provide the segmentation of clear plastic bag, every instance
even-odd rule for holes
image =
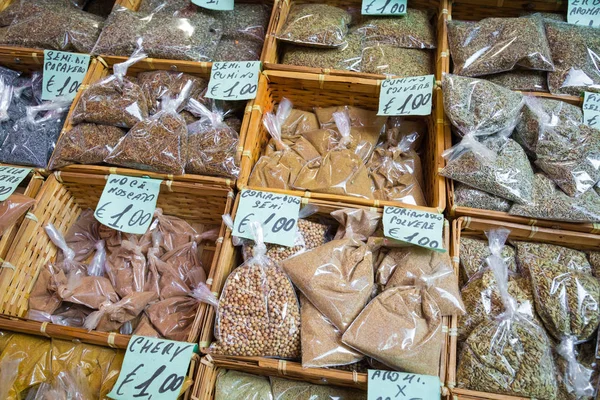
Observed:
[[[81,123],[62,135],[57,143],[56,148],[50,160],[48,168],[52,170],[58,169],[73,164],[101,164],[114,148],[125,134],[121,128],[105,125],[98,125],[90,123]]]
[[[344,9],[325,4],[293,4],[283,27],[276,37],[282,41],[317,47],[338,47],[346,44],[345,40],[351,20],[351,15]]]
[[[100,331],[108,332],[113,331],[118,331],[123,324],[136,318],[146,307],[151,302],[157,299],[157,294],[154,292],[133,292],[114,303],[109,301],[102,303],[97,311],[92,312],[85,320],[83,327],[89,331],[96,329]]]
[[[197,313],[199,302],[197,299],[187,296],[176,296],[159,301],[148,306],[145,311],[153,326],[157,330],[161,336],[170,340],[183,341],[188,341],[188,337]]]
[[[405,16],[399,17],[395,16],[391,17],[375,17],[365,18],[358,27],[358,31],[364,34],[366,42],[377,42],[403,48],[432,49],[436,48],[436,40],[433,26],[426,11],[408,8]]]
[[[461,142],[445,152],[443,156],[448,160],[445,168],[440,171],[440,175],[520,204],[530,204],[533,200],[533,194],[534,174],[526,154],[519,144],[512,139],[501,136],[489,136],[480,143],[472,134],[463,137]]]
[[[319,385],[309,383],[296,380],[291,380],[273,377],[270,377],[273,396],[273,400],[328,400],[332,399],[339,400],[365,400],[367,395],[366,392],[343,387]]]
[[[582,91],[600,92],[600,69],[597,62],[600,54],[600,31],[593,27],[570,24],[563,22],[546,22],[546,33],[555,65],[555,71],[548,73],[548,84],[550,92],[554,94],[567,94],[580,96]]]
[[[160,236],[153,236],[152,241],[158,240],[159,245],[167,252],[170,252],[197,239],[198,232],[187,222],[184,220],[175,216],[165,215],[161,208],[156,208],[154,215],[155,219],[149,229],[149,231],[157,230],[160,234]]]
[[[443,345],[442,324],[442,316],[437,305],[427,292],[417,288],[407,287],[394,287],[386,290],[370,302],[351,324],[342,336],[342,341],[346,344],[392,368],[407,372],[437,376],[439,374],[440,356]]]
[[[184,73],[175,72],[175,71],[158,70],[154,71],[142,72],[137,75],[137,82],[142,89],[149,105],[148,109],[150,114],[154,114],[161,110],[161,100],[165,98],[178,97],[190,80],[192,83],[189,93],[190,99],[204,100],[202,96],[207,87],[208,82],[202,78]],[[180,105],[181,109],[187,104],[187,100]]]
[[[146,259],[141,246],[134,241],[128,240],[123,240],[119,249],[112,252],[107,259],[106,266],[106,274],[119,296],[124,297],[134,292],[139,292],[143,291],[145,286],[146,266]]]
[[[140,86],[125,76],[129,67],[139,61],[147,57],[139,41],[138,46],[127,61],[113,66],[113,74],[93,84],[82,92],[72,114],[72,121],[74,125],[85,122],[129,128],[148,117],[148,102]]]
[[[244,38],[235,39],[226,37],[222,37],[213,56],[213,61],[219,62],[236,61],[257,61],[260,59],[264,43],[264,42],[252,39]]]
[[[466,276],[469,280],[480,272],[486,271],[487,267],[485,260],[492,254],[487,241],[468,237],[461,237],[459,246],[460,264]],[[516,254],[515,250],[512,246],[506,245],[501,249],[501,256],[509,271],[516,274],[518,271],[516,260]]]
[[[334,238],[336,240],[353,238],[362,241],[367,241],[371,236],[375,234],[381,220],[381,216],[377,213],[363,209],[349,208],[335,210],[329,214],[340,223]]]
[[[16,193],[0,203],[0,236],[4,235],[4,232],[14,225],[35,203],[35,200],[27,196]]]
[[[462,77],[457,75],[445,74],[443,80],[444,108],[448,117],[461,135],[473,134],[478,135],[486,135],[505,131],[507,136],[511,134],[518,121],[523,104],[523,96],[506,88],[481,79]]]
[[[503,212],[508,212],[512,206],[511,202],[503,198],[491,194],[481,190],[476,189],[464,184],[455,181],[454,186],[454,202],[456,206],[473,208]]]
[[[375,74],[381,74],[396,77],[396,78],[428,75],[433,73],[433,52],[427,50],[397,47],[396,45],[376,42],[363,46],[362,54],[362,60],[360,64],[360,72]]]
[[[233,11],[214,11],[209,13],[222,23],[223,31],[223,38],[241,40],[250,38],[259,41],[264,41],[266,35],[266,31],[270,16],[270,7],[265,4],[238,3]]]
[[[232,271],[224,285],[217,310],[215,333],[216,342],[210,345],[209,352],[228,355],[276,357],[296,359],[300,354],[300,309],[293,285],[280,267],[266,256],[266,248],[262,238],[262,227],[253,222],[251,226],[255,240],[254,256]]]
[[[593,190],[589,190],[578,197],[570,197],[556,187],[555,183],[542,174],[538,173],[534,177],[533,200],[530,205],[524,205],[516,204],[511,207],[509,214],[527,217],[535,219],[545,219],[569,222],[600,222],[600,196]]]
[[[592,268],[584,252],[566,247],[544,243],[516,241],[514,245],[517,251],[517,263],[523,276],[530,276],[529,265],[536,263],[540,259],[548,260],[552,264],[559,264],[565,266],[568,270],[580,273],[588,274],[592,274]]]
[[[191,82],[188,81],[179,96],[173,99],[163,99],[161,104],[162,110],[151,117],[135,124],[117,145],[105,160],[105,162],[126,167],[171,174],[183,174],[186,162],[187,148],[187,128],[185,120],[176,112],[180,105],[188,99]]]
[[[150,13],[154,12],[159,13],[175,13],[183,10],[190,6],[190,0],[171,0],[167,1],[163,0],[142,0],[137,12],[144,13]]]
[[[18,71],[14,71],[4,67],[0,67],[0,122],[3,121],[9,120],[8,110],[12,102],[13,92],[13,83],[20,74]]]
[[[215,387],[214,400],[273,400],[270,383],[267,377],[249,374],[232,370],[220,370],[217,376]]]
[[[501,314],[496,317],[482,322],[473,329],[464,344],[457,370],[457,387],[480,391],[537,398],[553,399],[556,395],[557,387],[550,342],[543,328],[519,311],[519,302],[509,292],[508,270],[502,259],[501,250],[509,233],[505,228],[488,232],[491,256],[486,259],[495,279],[502,305]]]
[[[454,65],[453,73],[468,76],[478,76],[509,71],[517,66],[534,70],[553,71],[554,67],[550,49],[546,38],[543,19],[538,15],[533,15],[528,17],[514,18],[487,18],[477,22],[469,21],[448,21],[448,42]]]
[[[189,102],[188,108],[194,115],[202,116],[200,120],[188,126],[188,155],[185,169],[187,173],[233,178],[234,180],[239,174],[239,164],[236,159],[236,154],[239,141],[239,134],[228,125],[225,119],[226,113],[213,106],[212,111],[192,98]]]
[[[545,71],[518,69],[516,69],[511,71],[490,75],[481,76],[482,79],[487,80],[493,83],[511,90],[520,91],[543,92],[548,92],[547,75]]]

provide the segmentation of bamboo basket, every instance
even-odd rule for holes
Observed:
[[[357,388],[367,390],[367,374],[347,371],[331,368],[303,368],[299,362],[260,357],[226,356],[211,354],[206,356],[200,370],[204,372],[204,368],[214,366],[251,373],[297,379],[317,384],[329,384]],[[227,229],[212,286],[213,291],[220,293],[229,274],[242,263],[241,249],[234,247],[231,238],[231,231]],[[340,203],[325,202],[307,198],[302,198],[302,204],[311,204],[318,207],[317,217],[321,220],[326,220],[330,225],[337,226],[336,222],[331,218],[330,212],[345,208],[363,208],[381,214],[384,210]],[[204,324],[199,341],[201,349],[205,352],[214,339],[215,310],[211,307],[205,315]],[[448,393],[444,385],[448,363],[447,352],[442,350],[439,375],[442,386],[442,393]],[[443,341],[446,346],[449,342],[448,329],[450,317],[443,317],[442,322]],[[203,395],[212,389],[208,387],[200,387],[196,385],[194,391],[196,398],[204,399]],[[450,248],[450,236],[449,225],[446,221],[444,236],[446,249]],[[238,194],[234,208],[234,213],[231,217],[235,218],[240,196]],[[202,379],[203,384],[211,385],[206,380]]]
[[[380,81],[357,78],[276,71],[265,71],[261,78],[254,107],[243,154],[238,185],[239,189],[247,188],[260,190],[264,188],[248,187],[249,177],[255,164],[263,153],[270,136],[262,122],[264,114],[273,110],[283,97],[290,99],[295,108],[311,110],[315,107],[324,107],[350,105],[377,111],[379,98]],[[392,201],[362,199],[357,197],[296,190],[267,189],[274,192],[327,201],[377,207],[386,205],[406,207],[442,213],[446,207],[445,180],[436,172],[444,166],[442,155],[444,144],[443,107],[440,87],[435,87],[431,117],[413,117],[425,121],[428,126],[428,132],[421,150],[422,156],[421,161],[424,172],[424,184],[423,189],[428,207],[420,207]]]
[[[569,247],[581,250],[598,250],[600,246],[600,235],[549,229],[503,222],[466,217],[461,217],[452,222],[452,239],[451,254],[455,270],[459,271],[460,252],[459,254],[461,236],[485,239],[485,231],[496,228],[506,228],[510,230],[509,239],[523,240],[524,241],[545,243]],[[452,317],[450,324],[450,345],[448,349],[448,373],[446,381],[448,387],[455,400],[481,399],[504,400],[525,400],[526,398],[456,388],[457,354],[458,342],[457,338],[458,318]]]
[[[276,38],[277,34],[283,29],[291,7],[295,4],[305,4],[324,3],[318,0],[289,0],[280,2],[279,7],[275,8],[271,23],[263,56],[264,66],[266,70],[276,70],[288,72],[323,74],[368,79],[386,79],[386,75],[355,72],[346,70],[339,70],[331,68],[316,68],[303,66],[289,65],[281,63],[285,45]],[[436,79],[441,79],[441,75],[444,70],[443,65],[447,59],[442,42],[446,40],[445,29],[445,22],[448,14],[445,10],[445,0],[416,0],[410,2],[409,7],[432,12],[432,22],[436,30],[438,44],[435,50],[436,54],[434,68]],[[327,4],[344,8],[360,9],[362,2],[357,0],[336,0],[327,2]]]
[[[20,228],[6,257],[6,262],[15,267],[11,272],[1,276],[0,285],[6,289],[2,293],[0,305],[0,313],[12,317],[25,317],[28,310],[28,298],[42,268],[49,262],[54,260],[58,252],[44,231],[44,226],[52,222],[58,230],[64,234],[75,221],[83,210],[96,207],[106,181],[107,176],[57,172],[49,177],[36,198],[37,202],[31,212],[38,219],[26,219]],[[165,214],[179,217],[191,223],[200,224],[206,229],[220,227],[219,237],[223,237],[225,232],[221,219],[221,215],[230,211],[233,200],[233,191],[228,188],[168,181],[162,181],[157,207],[163,208]],[[207,285],[211,286],[221,247],[222,240],[217,240],[216,245],[198,245],[199,253],[203,265],[211,266]],[[199,335],[205,313],[210,306],[201,303],[188,338],[189,342],[195,342]],[[52,327],[52,324],[43,324],[46,332],[64,332],[72,337],[88,334],[86,330],[78,328]],[[105,346],[117,341],[120,336],[110,333],[92,332]]]

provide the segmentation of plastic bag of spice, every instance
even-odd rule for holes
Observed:
[[[472,134],[477,135],[485,135],[503,131],[509,136],[517,123],[523,104],[523,96],[506,88],[481,79],[468,78],[450,74],[445,74],[443,80],[444,108],[453,125],[457,128],[460,135]]]
[[[519,144],[513,140],[500,135],[489,136],[480,142],[472,135],[466,135],[459,144],[444,152],[443,156],[447,159],[447,166],[440,171],[441,175],[514,202],[522,204],[530,204],[533,200],[533,194],[534,174],[526,154]]]
[[[580,96],[582,91],[600,92],[600,69],[597,62],[600,52],[600,31],[592,27],[570,24],[563,22],[546,22],[546,33],[555,65],[554,71],[548,73],[548,84],[551,94],[567,94]]]
[[[475,238],[465,237],[461,237],[459,246],[460,264],[467,278],[469,279],[488,268],[485,260],[492,254],[487,241]],[[512,246],[506,245],[501,249],[501,254],[503,261],[507,266],[508,270],[513,273],[518,273],[515,250]]]
[[[345,39],[348,31],[348,26],[351,21],[351,15],[344,9],[329,5],[323,4],[293,4],[282,29],[276,36],[279,40],[303,45],[319,47],[339,47],[346,43]]]
[[[2,236],[6,230],[13,226],[35,203],[35,200],[27,196],[16,193],[0,203],[0,236]]]
[[[115,302],[107,301],[101,304],[98,310],[91,313],[85,320],[83,327],[90,331],[94,329],[105,332],[116,331],[125,323],[134,319],[145,309],[148,304],[157,298],[156,292],[134,292]]]
[[[518,300],[512,297],[508,289],[508,270],[502,259],[501,250],[508,233],[505,229],[488,232],[491,254],[487,261],[497,285],[504,310],[498,317],[483,322],[476,326],[465,341],[457,371],[457,384],[460,388],[512,395],[550,399],[555,399],[557,389],[554,366],[549,339],[541,326],[518,311]]]
[[[511,90],[520,91],[543,92],[548,92],[547,75],[546,71],[541,71],[520,69],[516,69],[511,71],[490,75],[481,76],[480,78]]]
[[[179,96],[188,81],[192,81],[189,97],[192,99],[202,99],[202,95],[207,88],[208,82],[202,78],[184,73],[172,71],[159,70],[153,71],[141,72],[137,74],[137,82],[142,89],[144,95],[148,102],[148,110],[151,115],[161,110],[161,100],[164,98],[170,98]],[[180,105],[178,111],[186,105],[186,101]]]
[[[24,395],[25,391],[51,379],[52,374],[51,359],[51,342],[46,338],[41,338],[33,336],[13,333],[7,342],[0,356],[0,375],[5,379],[0,386],[0,392],[5,391],[8,395],[7,399],[18,399]],[[8,383],[12,380],[12,384]]]
[[[458,182],[454,182],[454,202],[457,207],[465,207],[481,209],[493,211],[506,212],[510,210],[512,203],[505,199],[491,194],[481,190],[476,189],[464,184]]]
[[[348,208],[334,210],[330,214],[335,220],[339,222],[339,225],[334,238],[336,240],[351,238],[363,241],[367,241],[374,234],[378,227],[382,217],[376,212],[368,211],[364,209]]]
[[[161,104],[162,110],[153,116],[135,124],[117,145],[105,160],[105,162],[126,167],[171,174],[183,174],[186,162],[187,148],[187,127],[185,121],[177,112],[178,107],[188,98],[192,82],[188,81],[184,89],[176,99],[164,99]]]
[[[330,399],[343,400],[365,400],[367,397],[367,393],[363,391],[342,387],[330,386],[313,384],[296,380],[291,380],[273,377],[270,377],[273,396],[273,400],[326,400]]]
[[[134,292],[139,292],[144,291],[146,271],[146,259],[141,246],[136,242],[129,240],[123,240],[119,249],[111,253],[106,262],[106,274],[119,296],[124,297]]]
[[[8,109],[12,102],[13,92],[14,90],[13,83],[20,74],[20,72],[14,71],[4,67],[0,67],[0,121],[5,121],[10,119],[8,113]]]
[[[559,392],[556,398],[569,400],[574,399],[589,399],[594,398],[595,389],[598,381],[598,377],[595,370],[597,366],[596,360],[594,356],[594,349],[587,344],[576,346],[572,340],[566,339],[561,342],[555,349],[555,358],[558,388]]]
[[[550,50],[545,33],[543,20],[538,14],[527,17],[515,18],[487,18],[477,22],[469,21],[448,21],[448,42],[454,65],[453,73],[468,76],[478,76],[503,72],[511,70],[517,66],[533,70],[554,71],[554,66]]]
[[[81,123],[62,135],[57,143],[56,148],[50,160],[48,168],[52,170],[58,169],[73,164],[101,164],[110,153],[125,134],[121,128],[105,125],[98,125],[91,123]]]
[[[342,336],[342,341],[346,344],[392,368],[412,373],[435,375],[439,374],[440,355],[443,343],[442,330],[442,317],[437,305],[427,292],[417,288],[409,287],[397,287],[387,289],[370,302],[351,324]]]
[[[128,60],[113,67],[113,74],[93,84],[88,88],[82,91],[81,95],[72,113],[72,121],[74,125],[85,122],[129,128],[148,117],[148,102],[140,86],[125,76],[129,67],[139,61],[147,57],[139,41],[137,48]]]
[[[588,274],[592,274],[592,268],[584,252],[566,247],[544,243],[518,241],[513,243],[517,252],[517,263],[520,269],[521,275],[530,276],[529,266],[541,259],[565,266],[568,270]]]
[[[222,291],[216,316],[215,335],[217,342],[211,344],[209,351],[218,354],[248,356],[269,356],[283,358],[297,358],[300,354],[300,309],[293,285],[279,266],[266,256],[266,247],[262,239],[262,227],[253,222],[251,226],[255,240],[254,257],[246,261],[229,275]]]
[[[201,116],[200,120],[188,126],[188,157],[185,169],[187,173],[235,178],[239,175],[239,164],[236,160],[236,153],[239,142],[239,133],[232,129],[224,119],[226,114],[214,106],[212,111],[192,98],[189,102],[188,109],[194,114]]]
[[[396,77],[407,77],[428,75],[433,73],[433,52],[427,50],[397,47],[396,45],[376,42],[363,46],[362,59],[360,65],[360,72],[375,74],[381,74]]]
[[[217,376],[215,387],[215,395],[214,400],[273,400],[273,397],[269,380],[267,377],[260,376],[232,370],[220,370]]]
[[[358,25],[358,31],[363,33],[367,42],[378,42],[404,48],[429,49],[436,48],[436,40],[434,30],[429,17],[426,11],[408,8],[405,16],[399,17],[374,17],[366,18]]]
[[[294,189],[307,190],[315,192],[354,196],[369,199],[373,199],[373,188],[367,170],[361,157],[354,151],[349,148],[352,142],[350,120],[347,114],[342,112],[336,112],[332,114],[336,120],[336,124],[340,134],[340,138],[335,148],[322,157],[311,161],[302,167],[293,184]]]

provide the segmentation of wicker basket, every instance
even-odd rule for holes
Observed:
[[[88,208],[95,208],[106,182],[106,176],[57,172],[49,177],[36,198],[37,202],[31,212],[38,219],[26,219],[21,226],[6,257],[6,261],[15,268],[11,275],[0,275],[0,285],[5,288],[0,305],[0,313],[8,316],[23,317],[27,314],[29,295],[40,271],[47,263],[53,261],[57,254],[57,249],[45,233],[44,226],[48,223],[53,223],[60,232],[65,233],[76,220],[82,211]],[[224,235],[225,230],[222,226],[221,215],[230,211],[233,200],[233,191],[229,188],[168,181],[163,181],[157,207],[162,208],[165,214],[179,217],[193,223],[201,224],[206,228],[221,227],[220,238]],[[215,245],[199,245],[200,259],[204,265],[210,265],[210,274],[206,284],[211,285],[221,247],[221,239]],[[208,305],[201,304],[187,341],[193,342],[197,340]],[[68,332],[68,336],[74,337],[88,332],[83,329],[45,326],[46,332]],[[94,332],[95,336],[106,345],[116,340],[114,334]]]
[[[459,270],[459,253],[461,236],[473,237],[485,239],[485,231],[496,228],[506,228],[510,230],[509,238],[526,241],[552,244],[570,247],[582,250],[598,250],[600,246],[600,236],[583,233],[539,228],[523,225],[466,217],[462,217],[453,221],[452,228],[452,240],[451,253],[455,270]],[[447,385],[455,399],[486,399],[509,400],[525,400],[525,398],[498,394],[487,393],[455,388],[456,382],[457,360],[457,336],[458,318],[452,317],[450,325],[450,343],[448,359],[448,373],[446,381]]]
[[[369,79],[385,79],[386,75],[362,73],[345,70],[338,70],[331,68],[317,68],[284,64],[280,63],[283,57],[284,44],[275,37],[284,28],[289,11],[293,4],[301,4],[324,3],[318,0],[290,0],[280,2],[279,7],[275,8],[267,38],[266,46],[263,52],[263,58],[265,69],[292,72],[324,74]],[[445,22],[448,14],[445,10],[445,0],[416,0],[410,2],[409,7],[429,11],[434,15],[432,20],[436,29],[438,44],[436,49],[435,66],[434,71],[438,80],[441,76],[446,56],[443,52],[442,44],[446,37],[445,32]],[[355,0],[336,0],[327,2],[327,4],[344,8],[361,8],[361,1]]]
[[[252,169],[262,154],[270,136],[262,122],[263,113],[272,111],[282,98],[289,98],[295,108],[310,110],[315,106],[320,107],[351,105],[377,111],[379,97],[380,81],[320,74],[322,75],[276,71],[265,71],[260,82],[255,105],[253,109],[242,159],[240,175],[238,181],[238,189],[246,188]],[[424,191],[428,207],[422,207],[407,205],[398,202],[363,199],[358,197],[294,190],[269,189],[270,191],[292,195],[309,197],[320,200],[377,207],[385,205],[399,205],[434,212],[443,212],[446,206],[445,179],[436,172],[445,165],[442,155],[444,144],[443,113],[441,89],[435,88],[431,117],[421,117],[428,125],[428,133],[423,143],[421,161],[424,172]],[[253,186],[252,189],[263,190]]]
[[[279,376],[306,381],[317,384],[325,383],[342,386],[366,389],[367,385],[367,374],[347,371],[331,368],[305,368],[298,362],[261,357],[244,357],[224,356],[211,354],[206,356],[209,365],[265,375]],[[229,274],[242,263],[241,249],[234,247],[231,238],[231,232],[228,228],[221,250],[218,267],[214,277],[212,289],[216,292],[220,293]],[[333,211],[349,207],[369,209],[366,207],[358,207],[342,203],[325,202],[306,198],[302,198],[302,204],[312,204],[318,207],[318,211],[315,216],[321,221],[326,221],[331,225],[336,226],[337,224],[329,214]],[[200,338],[200,347],[205,351],[214,339],[215,310],[211,307],[206,314]],[[439,375],[442,385],[444,385],[448,363],[447,352],[442,350]],[[442,330],[445,344],[449,343],[448,334],[449,317],[443,317],[443,323]],[[446,223],[445,227],[446,249],[450,244],[449,224]],[[196,397],[204,399],[201,394],[205,390],[213,390],[196,387],[194,391]],[[236,212],[240,196],[238,194],[234,208]],[[382,209],[369,208],[381,214]],[[442,393],[447,392],[443,386]]]

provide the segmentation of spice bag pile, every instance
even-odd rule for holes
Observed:
[[[284,98],[280,103],[275,114],[268,112],[263,121],[266,129],[272,137],[262,156],[255,165],[248,182],[248,186],[283,189],[292,189],[362,198],[394,201],[423,206],[427,205],[423,189],[423,170],[419,153],[422,149],[421,143],[427,134],[427,126],[424,120],[412,120],[394,117],[390,118],[377,116],[375,112],[352,106],[315,107],[313,112],[293,108],[291,102]]]
[[[92,400],[107,399],[106,395],[111,391],[118,378],[124,358],[125,352],[105,347],[8,332],[0,332],[0,377],[2,384],[0,388],[0,398],[8,400],[30,399],[35,400],[61,399]],[[182,386],[181,393],[185,392],[191,385],[191,380],[187,379]]]
[[[316,399],[361,400],[367,399],[366,393],[361,391],[338,387],[331,386],[317,385],[304,382],[273,377],[266,377],[230,370],[220,370],[217,377],[214,396],[214,400],[246,400],[250,399],[273,400],[293,400]]]
[[[94,218],[92,210],[85,210],[64,237],[53,225],[48,224],[45,229],[51,240],[60,250],[55,261],[48,263],[40,272],[29,299],[29,309],[28,318],[39,321],[106,332],[116,332],[184,341],[188,339],[200,302],[216,305],[216,299],[205,284],[209,266],[203,265],[199,258],[198,246],[205,240],[216,240],[216,230],[200,231],[185,221],[176,217],[163,215],[162,210],[157,208],[151,225],[144,235],[125,234],[101,224]]]
[[[209,353],[236,356],[256,356],[300,360],[303,367],[330,367],[362,371],[370,364],[381,368],[438,376],[443,342],[442,317],[465,312],[458,288],[458,279],[453,270],[448,254],[415,247],[384,247],[384,240],[379,229],[380,216],[365,210],[345,209],[332,212],[331,216],[340,223],[334,238],[329,236],[329,226],[307,215],[315,211],[309,205],[302,210],[294,245],[289,248],[262,243],[262,230],[258,224],[253,226],[256,242],[242,240],[246,261],[230,273],[221,294],[216,315],[215,340],[208,349]]]
[[[160,70],[138,73],[136,77],[126,76],[128,67],[146,57],[140,43],[130,59],[113,67],[114,74],[91,85],[83,91],[71,115],[72,128],[61,135],[49,165],[49,169],[57,169],[72,164],[107,164],[168,174],[197,174],[231,178],[236,178],[239,173],[239,164],[236,158],[241,121],[238,117],[244,102],[227,102],[213,101],[204,97],[208,82],[202,78],[184,73]]]
[[[594,396],[598,379],[598,366],[595,358],[596,334],[600,319],[600,281],[598,277],[597,255],[551,244],[511,241],[509,246],[505,242],[510,232],[504,228],[487,232],[489,242],[476,238],[460,237],[460,255],[461,273],[467,280],[461,290],[467,313],[458,320],[459,357],[456,378],[457,387],[485,392],[551,400],[586,399]]]
[[[425,11],[409,8],[404,16],[385,17],[365,16],[360,15],[360,9],[344,8],[323,4],[292,4],[285,23],[276,38],[285,45],[281,63],[316,68],[334,69],[376,74],[382,74],[401,77],[427,75],[433,72],[433,51],[436,47],[436,41],[430,15]]]

